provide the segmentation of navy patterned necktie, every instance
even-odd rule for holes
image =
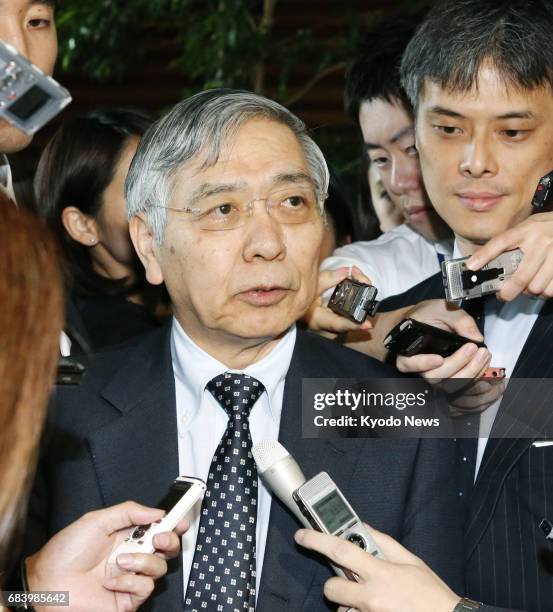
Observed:
[[[209,472],[193,562],[185,598],[185,610],[217,612],[244,611],[253,612],[255,607],[256,567],[257,469],[251,452],[252,444],[248,421],[251,409],[265,388],[259,381],[245,374],[235,374],[227,372],[211,380],[206,387],[229,415],[229,419],[226,430],[213,457]]]

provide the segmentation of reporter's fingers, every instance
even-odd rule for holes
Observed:
[[[188,521],[182,521],[177,527],[177,533],[171,532],[166,532],[157,534],[154,536],[153,543],[156,549],[156,553],[161,555],[165,559],[173,558],[179,554],[181,541],[179,536],[188,529]]]
[[[133,553],[131,554],[124,554],[118,555],[116,561],[118,566],[126,572],[132,572],[151,577],[156,579],[164,575],[167,571],[167,564],[165,560],[159,556],[154,554]]]
[[[540,269],[545,260],[546,250],[534,249],[531,251],[526,252],[517,270],[503,285],[500,290],[496,295],[497,298],[504,301],[511,301],[527,289]]]
[[[323,270],[319,272],[318,281],[318,288],[317,292],[319,296],[326,291],[334,287],[343,280],[349,277],[350,269],[348,266],[332,270]]]
[[[361,270],[361,269],[356,266],[352,266],[351,269],[351,277],[356,280],[363,283],[368,284],[372,284],[372,283],[371,279],[364,274]]]
[[[489,240],[486,244],[478,248],[466,263],[467,269],[475,271],[480,269],[491,260],[505,251],[514,249],[523,238],[526,231],[525,226],[521,225],[505,231]]]
[[[341,577],[336,576],[327,580],[324,585],[324,594],[326,598],[335,603],[341,604],[346,610],[349,608],[357,609],[357,606],[361,605],[360,599],[362,595],[360,592],[361,588],[359,584]]]
[[[403,373],[427,373],[429,374],[444,363],[444,358],[436,354],[421,354],[409,357],[399,355],[396,360],[396,366],[399,371]]]
[[[372,328],[372,324],[368,318],[363,324],[358,324],[342,316],[335,313],[325,306],[319,306],[316,311],[312,315],[309,322],[309,327],[313,329],[317,329],[335,333],[345,333],[351,331],[366,330]]]
[[[485,347],[481,347],[472,352],[473,356],[468,363],[455,374],[454,377],[468,379],[477,379],[482,375],[491,362],[491,354]],[[471,345],[474,347],[477,345]]]
[[[537,272],[527,285],[525,292],[532,296],[538,296],[549,297],[546,293],[546,289],[553,280],[553,254],[550,249],[547,254],[547,255],[541,263]]]
[[[420,566],[425,564],[419,558],[404,547],[392,537],[384,533],[377,530],[370,525],[364,523],[367,529],[387,561],[395,563],[411,564]]]
[[[80,520],[89,522],[109,535],[114,532],[127,527],[134,525],[148,524],[156,521],[163,517],[165,513],[164,510],[147,507],[132,501],[128,501],[123,503],[103,509],[90,512],[84,515]]]
[[[500,385],[489,385],[487,391],[475,395],[471,395],[463,393],[457,397],[449,401],[450,405],[459,410],[464,411],[482,411],[488,407],[501,397],[504,391],[504,386]]]
[[[154,588],[154,580],[150,577],[138,574],[131,574],[127,573],[115,578],[107,579],[104,583],[104,587],[109,590],[115,592],[129,595],[131,599],[132,603],[131,607],[126,608],[124,612],[129,612],[138,608],[151,594]]]
[[[371,565],[382,561],[376,559],[352,543],[334,536],[329,535],[308,529],[300,529],[295,534],[295,539],[297,543],[306,548],[317,551],[325,556],[334,564],[349,569],[363,578]]]
[[[484,361],[492,359],[487,349],[479,349],[474,343],[466,343],[452,355],[444,359],[443,365],[430,372],[425,373],[425,378],[440,379],[438,380],[458,378],[467,379],[476,378],[482,369]],[[480,351],[484,351],[486,358],[483,362]]]

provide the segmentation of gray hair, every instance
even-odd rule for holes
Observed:
[[[169,206],[174,185],[174,175],[183,165],[201,155],[205,157],[203,167],[211,166],[217,162],[223,143],[233,136],[243,123],[256,118],[265,118],[284,124],[292,130],[303,149],[319,200],[320,212],[324,215],[323,205],[329,182],[329,171],[321,150],[308,134],[304,123],[283,106],[267,98],[247,91],[227,89],[214,89],[199,93],[177,104],[169,113],[153,124],[141,140],[126,179],[125,188],[129,219],[139,213],[144,213],[158,244],[162,244],[168,210],[159,207]]]

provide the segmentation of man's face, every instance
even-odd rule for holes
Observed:
[[[415,141],[413,119],[400,102],[391,103],[382,99],[362,102],[359,113],[359,121],[370,163],[378,168],[383,185],[395,206],[400,210],[408,224],[419,233],[429,240],[437,240],[444,235],[444,225],[432,207],[426,195],[422,181]]]
[[[0,40],[13,46],[24,56],[43,70],[46,74],[51,75],[53,71],[57,53],[57,40],[54,19],[53,3],[28,0],[0,0]],[[7,153],[18,151],[28,145],[32,138],[0,119],[0,152]]]
[[[308,222],[297,224],[280,224],[267,213],[264,201],[257,201],[244,226],[233,229],[215,231],[201,230],[187,213],[169,210],[163,246],[155,248],[159,274],[149,265],[148,280],[165,281],[178,319],[190,336],[199,343],[204,339],[225,338],[240,342],[262,341],[275,338],[306,312],[316,295],[319,253],[323,235],[323,220],[317,209]],[[200,160],[186,165],[177,175],[171,207],[189,206],[195,193],[217,192],[215,196],[209,196],[209,206],[221,206],[228,202],[249,202],[267,197],[276,190],[293,194],[312,188],[310,172],[302,149],[293,133],[285,126],[273,121],[255,119],[244,124],[228,144],[222,147],[220,158],[215,165],[202,169]],[[195,200],[194,206],[203,206],[203,200]]]
[[[417,142],[425,184],[431,200],[440,214],[458,236],[462,250],[468,254],[475,245],[484,243],[497,234],[515,225],[530,215],[532,198],[540,178],[553,169],[553,93],[549,87],[524,90],[507,84],[494,67],[484,66],[479,72],[477,86],[468,93],[448,93],[434,83],[426,83],[421,96],[417,116]]]

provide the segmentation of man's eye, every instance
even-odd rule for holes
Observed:
[[[527,130],[507,129],[508,130],[503,130],[503,134],[508,138],[506,139],[515,140],[519,140],[523,138],[528,132]]]
[[[289,208],[298,208],[305,204],[305,199],[301,196],[288,196],[282,200],[282,206]]]
[[[388,159],[388,158],[381,156],[382,157],[377,157],[373,159],[370,159],[370,163],[373,164],[378,167],[382,167],[387,163]]]
[[[51,20],[50,19],[42,18],[36,18],[34,19],[30,19],[28,22],[29,27],[32,29],[44,29],[49,28],[51,24]]]
[[[434,125],[434,129],[439,132],[445,135],[449,136],[461,134],[462,132],[461,128],[456,127],[452,126]]]
[[[418,156],[418,151],[415,145],[411,145],[405,149],[405,153],[410,156]]]
[[[224,216],[228,216],[229,215],[233,212],[233,208],[232,204],[225,203],[227,204],[222,204],[212,209],[213,214]]]

